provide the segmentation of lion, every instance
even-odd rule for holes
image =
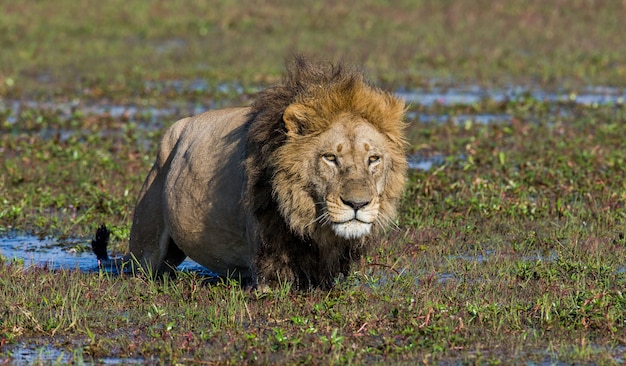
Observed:
[[[339,277],[348,275],[352,263],[360,260],[371,247],[380,233],[394,223],[398,203],[403,193],[407,168],[405,154],[404,121],[405,105],[403,100],[370,84],[360,70],[345,65],[314,63],[301,56],[293,56],[282,83],[260,92],[251,106],[209,111],[177,121],[166,131],[160,142],[155,162],[143,185],[135,208],[130,236],[130,252],[126,259],[134,258],[147,271],[155,275],[171,274],[187,256],[219,275],[247,280],[257,287],[288,282],[298,288],[331,288]]]

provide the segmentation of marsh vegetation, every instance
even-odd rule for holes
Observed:
[[[179,118],[211,108],[248,104],[255,92],[277,80],[290,49],[362,63],[374,82],[408,97],[408,153],[415,164],[430,162],[410,172],[397,229],[387,233],[376,250],[330,291],[290,291],[288,283],[270,294],[257,295],[232,282],[210,282],[202,272],[182,271],[175,280],[153,281],[144,277],[49,266],[25,266],[25,257],[0,256],[0,361],[55,363],[77,362],[178,363],[289,363],[358,364],[366,363],[481,364],[623,363],[626,356],[626,114],[626,43],[622,42],[621,19],[626,12],[623,2],[472,2],[400,1],[390,5],[376,1],[339,3],[311,2],[303,9],[289,1],[221,2],[213,7],[200,2],[131,3],[111,2],[52,3],[7,1],[0,5],[0,241],[25,234],[46,239],[62,252],[86,253],[95,228],[105,222],[112,229],[113,251],[125,253],[135,198],[150,167],[162,130]]]

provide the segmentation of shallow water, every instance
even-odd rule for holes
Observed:
[[[39,267],[54,270],[79,270],[85,272],[97,272],[100,270],[95,255],[91,252],[89,240],[74,239],[60,240],[49,238],[40,239],[33,236],[11,236],[7,237],[0,237],[0,256],[10,261],[21,261],[25,267]],[[197,272],[209,276],[214,276],[211,272],[207,270],[191,259],[187,258],[179,267],[180,270]]]
[[[39,239],[33,236],[12,236],[8,237],[0,237],[0,255],[7,260],[23,261],[24,266],[28,267],[32,266],[43,267],[54,270],[62,269],[89,272],[99,272],[99,268],[95,256],[89,251],[89,240],[73,239],[58,240],[50,238]],[[85,360],[84,355],[80,346],[76,347],[73,353],[46,343],[46,339],[40,342],[30,341],[13,345],[4,350],[10,357],[10,363],[16,365],[47,364],[89,364],[94,361],[99,364],[113,365],[118,364],[139,364],[152,363],[147,360],[140,358],[128,358],[106,357],[95,360]],[[402,271],[401,275],[414,275],[417,281],[429,276],[435,281],[441,284],[466,281],[461,277],[451,272],[427,273],[416,274],[408,269]],[[447,260],[482,263],[492,259],[495,253],[491,250],[481,253],[450,255],[443,259]],[[195,262],[187,259],[178,267],[184,271],[192,271],[211,277],[215,276]],[[522,258],[525,261],[533,262],[540,261],[556,261],[558,256],[554,253],[543,255],[539,253]],[[563,364],[550,357],[546,357],[546,362],[528,363],[535,365],[544,365]],[[626,349],[618,346],[616,353],[621,354]],[[389,279],[384,276],[379,279],[381,284]],[[626,271],[626,268],[620,268],[618,272]],[[622,362],[623,358],[617,357],[618,362]]]
[[[0,238],[0,255],[7,260],[14,260],[21,261],[27,267],[31,266],[44,267],[52,270],[69,269],[75,269],[88,272],[99,272],[97,261],[90,248],[90,239],[70,239],[40,238],[28,235],[9,235]],[[407,157],[409,169],[425,171],[437,168],[445,163],[445,157],[441,155],[425,156],[415,154]],[[190,259],[186,259],[179,267],[182,270],[200,272],[209,276],[215,275]]]
[[[626,89],[600,86],[583,88],[580,92],[569,92],[563,91],[549,92],[536,88],[527,88],[519,86],[513,86],[497,89],[488,89],[477,86],[470,85],[450,88],[435,88],[408,90],[400,90],[396,93],[408,103],[427,106],[436,104],[443,105],[469,105],[478,103],[485,100],[492,100],[498,102],[510,100],[514,101],[529,97],[544,102],[572,103],[583,105],[590,105],[623,104],[626,100]]]
[[[90,253],[85,251],[80,240],[74,239],[61,241],[47,238],[41,239],[31,236],[14,236],[8,237],[0,238],[0,255],[8,260],[17,260],[22,261],[25,267],[33,266],[44,267],[51,269],[79,269],[85,271],[98,271],[97,263],[94,258]]]
[[[499,89],[488,89],[476,86],[470,85],[450,88],[397,89],[396,94],[404,99],[409,104],[427,106],[436,105],[471,105],[486,100],[492,100],[497,102],[530,98],[545,102],[556,103],[570,103],[582,105],[620,105],[626,103],[626,89],[600,86],[586,88],[579,92],[550,92],[538,89],[515,86]],[[87,103],[77,99],[66,102],[48,102],[13,100],[0,100],[0,113],[6,114],[6,121],[10,124],[16,123],[21,110],[38,109],[56,112],[61,119],[73,119],[77,112],[83,115],[107,115],[113,118],[125,118],[144,121],[151,125],[158,125],[170,119],[196,114],[226,106],[217,99],[208,101],[206,105],[195,103],[175,103],[158,107],[147,105],[122,105],[102,103]],[[207,92],[212,89],[208,83],[202,80],[189,81],[176,80],[165,82],[148,82],[145,88],[154,89],[170,89],[179,94],[187,92]],[[511,118],[506,115],[468,115],[453,117],[460,121],[470,118],[479,123],[487,123],[497,120],[507,120]],[[235,84],[224,84],[213,88],[215,92],[227,95],[238,95],[244,93],[244,88]],[[421,120],[447,120],[446,116],[421,116]]]
[[[11,347],[10,351],[12,355],[11,365],[57,364],[89,364],[89,360],[84,360],[82,351],[74,354],[68,352],[50,345],[23,344],[17,346]],[[112,365],[125,364],[145,364],[146,360],[139,358],[128,358],[106,357],[97,359],[98,364]]]
[[[414,154],[407,157],[407,161],[409,169],[425,171],[428,171],[444,164],[445,162],[445,157],[442,155],[436,155],[425,157],[418,154]]]
[[[405,99],[407,103],[426,106],[433,105],[471,105],[485,100],[502,101],[529,98],[552,103],[570,103],[576,105],[622,105],[626,99],[626,88],[619,88],[598,86],[585,88],[577,93],[562,91],[551,92],[531,87],[513,86],[497,89],[488,89],[474,85],[464,85],[447,88],[440,87],[396,90],[397,94]],[[0,100],[0,113],[4,113],[7,124],[17,124],[21,112],[27,110],[49,110],[61,120],[69,120],[92,115],[105,115],[114,119],[122,118],[131,121],[137,121],[137,127],[145,131],[156,131],[179,117],[201,113],[209,109],[223,107],[217,102],[212,102],[208,105],[180,102],[158,107],[147,105],[120,105],[101,103],[87,103],[77,99],[65,102],[44,102],[9,100]],[[89,240],[70,239],[62,240],[48,238],[42,239],[30,236],[9,236],[0,239],[0,255],[10,260],[15,259],[23,261],[25,266],[44,266],[51,269],[78,269],[84,271],[98,271],[98,265],[89,248]],[[256,91],[250,88],[246,90],[238,84],[225,84],[214,86],[203,80],[176,80],[160,82],[146,82],[145,89],[179,93],[217,93],[217,95],[239,95]],[[510,123],[512,116],[505,114],[488,114],[432,115],[409,112],[407,119],[430,123],[438,123],[451,122],[456,124],[475,123],[481,124]],[[436,169],[446,163],[447,156],[437,155],[428,156],[417,153],[407,157],[409,168],[414,170],[427,171]],[[52,130],[43,128],[39,133],[44,136],[56,136],[63,139],[74,134],[75,130]],[[197,263],[187,260],[180,267],[184,269],[195,270],[204,270]],[[121,133],[113,131],[109,133]]]

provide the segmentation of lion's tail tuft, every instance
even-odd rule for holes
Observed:
[[[96,231],[95,238],[91,241],[92,250],[96,256],[99,261],[108,261],[109,257],[107,253],[107,248],[110,236],[110,232],[106,225],[102,224]]]

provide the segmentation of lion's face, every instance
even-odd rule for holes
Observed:
[[[363,118],[346,113],[341,115],[322,132],[301,135],[291,134],[287,143],[282,148],[279,167],[276,172],[274,195],[280,203],[281,213],[294,231],[309,235],[321,228],[329,229],[337,236],[344,239],[356,239],[369,234],[374,226],[383,226],[390,223],[395,215],[395,202],[391,202],[399,196],[404,183],[404,158],[401,146],[396,145]]]
[[[369,234],[373,224],[380,219],[380,197],[384,188],[388,162],[385,150],[385,138],[363,119],[343,116],[326,131],[316,138],[319,142],[315,162],[315,174],[311,177],[315,187],[315,193],[321,213],[318,217],[321,224],[328,224],[338,236],[348,239],[357,238]]]

